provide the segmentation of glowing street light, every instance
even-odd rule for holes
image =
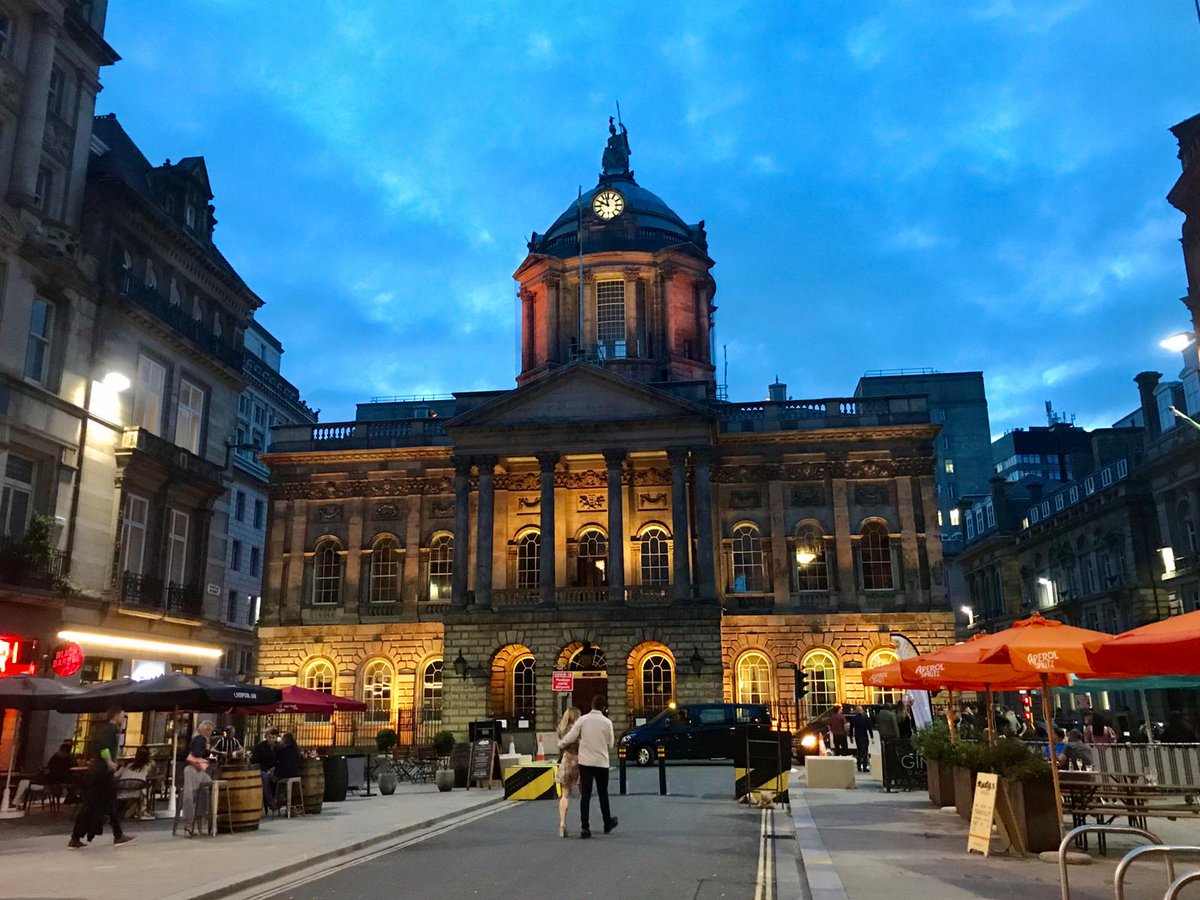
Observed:
[[[1181,352],[1193,343],[1195,339],[1195,335],[1185,332],[1171,335],[1160,342],[1160,346],[1169,351],[1174,352]]]

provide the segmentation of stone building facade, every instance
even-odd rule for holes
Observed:
[[[567,699],[550,692],[552,671],[575,671],[575,704],[604,692],[619,729],[677,702],[722,699],[767,703],[790,724],[796,666],[807,669],[812,692],[800,714],[833,702],[866,699],[858,670],[890,659],[897,635],[925,651],[953,640],[954,624],[946,596],[933,477],[935,426],[923,395],[731,403],[717,398],[711,352],[715,289],[704,224],[689,225],[633,178],[626,133],[613,127],[598,183],[530,245],[516,276],[522,311],[521,369],[515,390],[456,393],[451,401],[362,404],[355,422],[276,427],[272,438],[269,544],[258,674],[268,685],[291,683],[363,697],[373,709],[372,721],[398,721],[402,739],[419,741],[442,726],[462,736],[470,720],[497,715],[518,731],[551,724]]]

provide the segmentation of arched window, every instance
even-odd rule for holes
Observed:
[[[363,672],[363,700],[368,706],[365,716],[368,721],[382,723],[390,722],[392,718],[393,674],[391,665],[386,660],[378,659],[368,663]]]
[[[763,554],[760,534],[757,526],[750,523],[743,523],[734,528],[730,546],[730,559],[731,591],[736,593],[747,592],[761,592],[765,590],[765,580]]]
[[[452,588],[452,579],[454,548],[454,538],[450,533],[442,532],[433,536],[429,544],[428,587],[428,599],[433,601],[450,599]]]
[[[326,660],[313,660],[304,671],[303,686],[307,689],[332,694],[334,690],[335,671],[331,663]]]
[[[876,704],[893,704],[899,702],[903,693],[900,689],[873,687],[869,691],[869,702]],[[898,653],[892,648],[879,648],[872,652],[868,658],[866,668],[874,668],[888,665],[898,660]]]
[[[152,261],[147,260],[145,272],[144,283],[146,287],[153,289],[157,288],[157,275]]]
[[[568,671],[579,672],[589,672],[605,670],[607,665],[606,657],[602,648],[588,642],[584,642],[575,649],[571,654],[566,667]]]
[[[334,538],[325,538],[317,543],[314,556],[313,597],[312,601],[314,605],[334,605],[341,603],[342,577],[343,564],[340,546]]]
[[[736,698],[738,703],[769,703],[772,699],[770,662],[762,652],[750,651],[745,653],[739,658],[736,668]]]
[[[429,662],[426,666],[422,675],[420,709],[421,721],[426,724],[435,723],[440,723],[442,716],[443,688],[443,661],[439,659]]]
[[[400,553],[395,539],[389,536],[377,538],[372,550],[370,565],[370,585],[369,598],[371,604],[391,604],[400,599]]]
[[[536,704],[535,661],[532,655],[518,658],[513,665],[511,680],[511,708],[514,718],[534,720]]]
[[[540,549],[541,539],[540,532],[531,529],[517,539],[517,587],[521,589],[537,589],[540,585]]]
[[[649,586],[670,584],[670,568],[669,535],[662,527],[653,526],[645,529],[639,538],[640,562],[640,584]]]
[[[674,696],[674,686],[673,667],[671,661],[665,654],[656,652],[646,655],[641,664],[641,702],[643,714],[648,717],[655,715],[667,708]]]
[[[829,590],[828,568],[825,539],[822,531],[816,524],[804,524],[797,533],[795,561],[797,590],[801,592],[808,591],[817,591],[824,592]]]
[[[608,584],[606,571],[608,548],[607,536],[600,529],[590,528],[580,535],[577,544],[577,587],[600,587]]]
[[[833,655],[827,650],[812,650],[804,657],[801,668],[807,673],[808,701],[812,712],[817,715],[838,703],[838,665]]]
[[[863,526],[859,548],[861,579],[864,590],[894,590],[894,583],[890,537],[884,524],[877,521],[870,521]]]

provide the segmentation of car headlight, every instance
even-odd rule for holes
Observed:
[[[620,738],[619,743],[624,744],[628,744],[631,740],[631,735],[624,735]]]
[[[818,741],[817,736],[813,734],[806,734],[801,740],[801,746],[805,749],[811,750],[817,747]]]

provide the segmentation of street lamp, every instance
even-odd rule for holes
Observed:
[[[460,651],[453,663],[454,671],[459,675],[461,679],[465,680],[469,670],[469,664]]]
[[[692,655],[689,660],[693,673],[697,676],[701,674],[704,662],[703,658],[700,654],[698,647],[695,647]]]
[[[1160,346],[1165,349],[1172,352],[1182,352],[1195,341],[1195,335],[1187,332],[1181,332],[1169,336],[1160,341]]]
[[[968,629],[973,628],[975,624],[975,615],[972,607],[968,605],[964,605],[960,607],[961,612],[968,618]]]

